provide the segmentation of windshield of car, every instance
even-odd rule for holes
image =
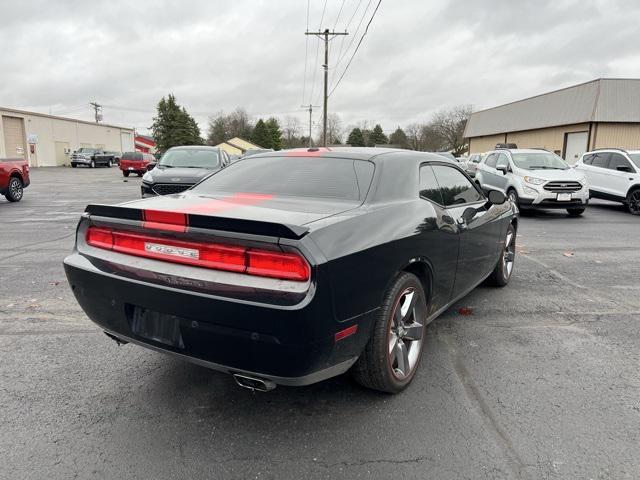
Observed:
[[[171,168],[179,167],[180,168],[196,168],[211,169],[219,167],[219,154],[217,150],[203,149],[177,149],[167,151],[162,157],[158,165],[162,167]]]
[[[374,169],[373,163],[363,160],[309,157],[255,157],[236,162],[213,175],[193,189],[193,193],[207,195],[245,192],[286,196],[318,198],[327,198],[343,200],[363,200],[368,190],[372,180]]]
[[[76,152],[79,153],[94,153],[96,150],[97,149],[91,148],[82,147]]]
[[[549,169],[565,170],[570,167],[558,156],[550,152],[544,152],[519,153],[512,153],[512,158],[515,165],[519,168],[528,170]]]
[[[640,153],[629,153],[629,155],[630,159],[634,162],[636,166],[640,168]]]

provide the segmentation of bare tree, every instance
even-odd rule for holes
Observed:
[[[285,148],[291,148],[299,146],[300,140],[301,129],[302,125],[298,117],[292,116],[286,116],[284,123],[283,134],[285,141]]]
[[[466,124],[473,110],[472,105],[461,105],[449,109],[445,109],[438,112],[434,115],[429,123],[434,135],[440,139],[441,149],[450,151],[456,156],[465,152],[467,147],[464,141],[464,132]]]

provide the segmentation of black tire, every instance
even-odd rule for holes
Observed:
[[[630,191],[627,196],[626,202],[627,208],[630,213],[634,215],[640,215],[640,188],[636,188]]]
[[[18,202],[22,199],[23,195],[23,184],[19,177],[14,176],[9,179],[7,190],[7,194],[6,192],[5,197],[9,202]]]
[[[91,160],[89,166],[91,168],[95,168],[96,166],[95,160]]]
[[[519,198],[518,194],[516,190],[512,188],[511,188],[507,190],[507,196],[509,200],[513,203],[520,209]]]
[[[78,166],[74,163],[72,163],[71,166],[72,168],[76,168]]]
[[[585,209],[586,208],[568,208],[567,211],[570,217],[577,217],[582,215],[584,213]]]
[[[129,177],[130,172],[128,171],[124,171],[123,169],[122,173],[124,177]]]
[[[505,238],[505,244],[495,268],[487,280],[489,284],[499,287],[503,287],[507,285],[512,275],[515,262],[516,229],[513,224],[509,224]]]
[[[112,166],[112,161],[113,160],[109,159],[107,165],[108,168],[111,168]]]
[[[376,320],[372,328],[371,337],[352,370],[355,380],[364,387],[388,393],[398,393],[405,389],[412,381],[418,368],[424,346],[427,312],[425,294],[419,279],[411,273],[401,272],[393,280],[385,295]],[[401,367],[397,352],[401,352],[402,362],[406,367]],[[389,345],[395,337],[395,342],[392,352]],[[402,316],[402,312],[406,302],[410,302]],[[402,324],[401,333],[395,325]]]
[[[138,171],[137,173],[138,177],[142,177],[143,176],[143,172]]]

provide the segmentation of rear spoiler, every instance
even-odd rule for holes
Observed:
[[[89,204],[84,211],[90,215],[102,217],[122,219],[141,222],[144,227],[154,229],[186,232],[189,227],[204,229],[234,232],[259,235],[279,237],[290,239],[300,239],[308,233],[309,229],[301,226],[261,221],[203,215],[157,210],[150,210],[99,204]]]

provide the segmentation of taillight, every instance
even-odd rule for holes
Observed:
[[[310,276],[310,267],[306,260],[299,254],[209,243],[185,241],[90,226],[86,232],[86,243],[95,247],[132,255],[200,267],[296,281],[307,281]]]

